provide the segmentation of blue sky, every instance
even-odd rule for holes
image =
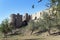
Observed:
[[[0,23],[1,23],[3,19],[7,18],[11,15],[10,14],[14,13],[15,14],[19,13],[23,15],[23,14],[28,13],[28,14],[32,14],[39,11],[43,10],[47,8],[45,5],[45,4],[49,2],[48,0],[44,0],[40,3],[37,2],[37,0],[0,0]],[[32,7],[33,4],[35,4],[35,8],[33,9],[32,9],[31,5]]]

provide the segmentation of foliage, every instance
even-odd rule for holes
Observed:
[[[31,35],[34,31],[38,30],[39,31],[46,31],[47,29],[46,22],[43,20],[41,19],[35,22],[35,20],[32,20],[28,23],[27,28],[27,29],[31,31]]]
[[[1,26],[0,29],[0,30],[4,35],[5,37],[7,33],[11,31],[10,27],[8,25],[8,19],[4,19],[6,20],[3,20],[0,26]]]
[[[35,24],[33,20],[31,20],[28,24],[27,26],[29,30],[32,30],[35,26]]]

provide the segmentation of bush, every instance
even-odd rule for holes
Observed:
[[[46,31],[47,30],[45,21],[41,19],[41,20],[36,21],[36,22],[33,20],[31,20],[28,24],[26,28],[27,30],[31,31],[31,35],[34,31],[38,30],[36,31]]]
[[[4,35],[6,37],[8,32],[12,31],[11,30],[9,26],[8,25],[8,19],[4,19],[6,20],[3,20],[0,26],[0,30]]]

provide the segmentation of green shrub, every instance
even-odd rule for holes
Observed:
[[[0,30],[4,35],[4,36],[8,35],[6,34],[11,31],[11,29],[8,25],[8,19],[4,19],[6,20],[3,20],[0,26]]]

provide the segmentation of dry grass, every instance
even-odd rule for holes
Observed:
[[[1,38],[0,36],[0,40],[60,40],[60,35],[56,36],[50,35],[49,36],[47,32],[43,33],[42,34],[37,36],[33,35],[28,35],[24,36],[18,35],[14,36],[10,36],[6,39],[7,38]]]

